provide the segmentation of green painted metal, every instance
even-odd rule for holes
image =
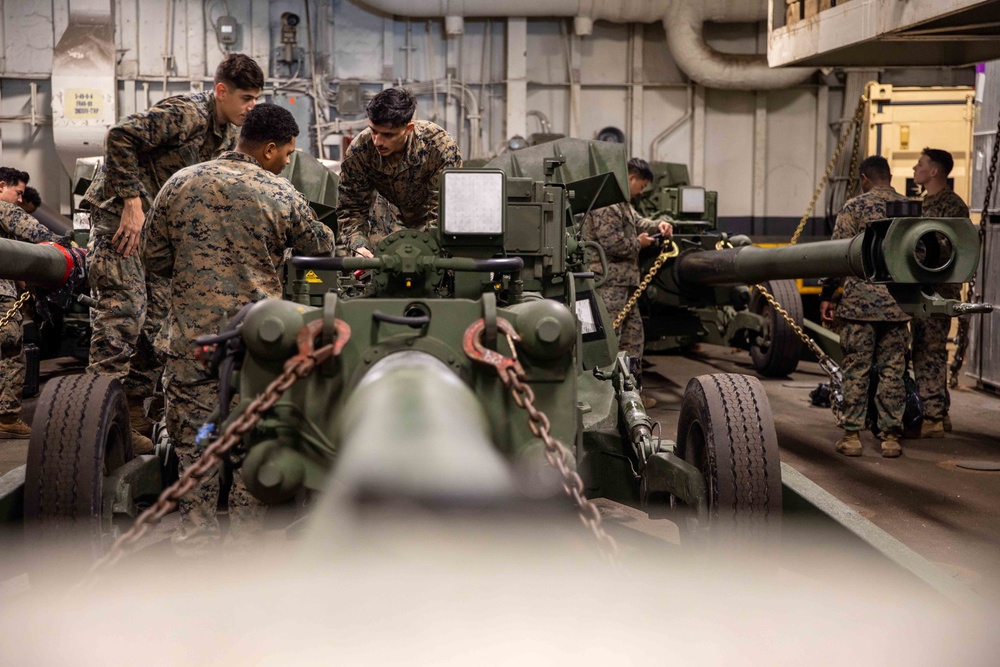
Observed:
[[[313,156],[300,150],[296,150],[291,154],[289,163],[280,174],[286,178],[307,198],[319,219],[332,228],[336,229],[336,219],[335,215],[338,197],[339,178]]]
[[[67,274],[67,259],[62,250],[54,246],[29,243],[0,237],[0,279],[22,280],[34,285],[45,287],[55,287],[61,285]]]

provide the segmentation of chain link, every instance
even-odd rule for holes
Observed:
[[[752,287],[760,292],[760,293],[776,312],[780,314],[798,336],[816,356],[820,367],[830,376],[831,403],[834,407],[835,415],[839,410],[840,402],[842,398],[842,386],[843,376],[840,368],[832,358],[824,352],[819,346],[795,321],[791,316],[777,301],[762,284],[757,284]]]
[[[264,391],[251,402],[243,413],[228,426],[222,436],[208,447],[198,460],[184,471],[180,479],[162,492],[156,502],[139,516],[132,527],[117,539],[106,555],[93,564],[86,579],[77,586],[77,590],[84,590],[96,583],[102,570],[112,566],[133,551],[150,527],[176,508],[180,500],[222,461],[223,454],[242,441],[243,436],[254,428],[264,412],[272,408],[287,390],[298,381],[308,376],[315,368],[335,353],[336,341],[305,354],[300,353],[288,360],[281,375],[271,382]]]
[[[985,257],[985,227],[990,216],[989,210],[998,167],[998,154],[1000,154],[1000,118],[998,117],[997,128],[992,149],[991,160],[985,191],[980,223],[978,233],[980,244],[981,252]],[[969,335],[970,328],[969,317],[963,317],[959,319],[956,337],[956,348],[954,358],[949,367],[950,375],[948,383],[949,387],[956,388],[958,383],[958,375],[964,363],[965,355],[970,340]],[[982,302],[982,296],[977,291],[977,273],[984,266],[981,260],[979,266],[969,282],[968,303]]]
[[[861,95],[857,107],[850,123],[842,132],[834,154],[827,166],[823,176],[817,186],[803,216],[800,220],[797,228],[793,234],[790,241],[791,246],[796,244],[813,210],[820,195],[825,187],[847,141],[848,137],[854,134],[854,152],[852,156],[851,173],[856,172],[856,162],[861,132],[860,133],[862,119],[868,100],[867,95]],[[869,86],[876,82],[869,82]]]
[[[523,381],[525,374],[519,363],[498,371],[503,383],[509,389],[516,404],[527,412],[529,428],[534,436],[542,439],[545,446],[545,458],[561,475],[564,490],[577,506],[580,519],[596,538],[603,554],[612,563],[617,559],[618,549],[616,541],[606,532],[602,524],[602,517],[596,505],[585,496],[585,489],[581,476],[567,464],[571,456],[568,446],[550,434],[550,422],[546,415],[534,406],[534,394],[530,386]]]
[[[20,295],[13,305],[0,319],[0,330],[7,325],[21,307],[27,302],[31,295],[27,290]]]
[[[671,240],[666,243],[666,249],[661,252],[650,269],[641,281],[639,286],[631,296],[621,311],[615,318],[613,324],[613,330],[619,329],[629,312],[635,305],[642,294],[659,271],[666,260],[679,256],[679,248],[676,243]]]

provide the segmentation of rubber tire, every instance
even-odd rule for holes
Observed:
[[[702,375],[690,380],[685,390],[679,420],[676,454],[699,469],[705,477],[708,495],[710,532],[739,539],[770,539],[780,534],[782,495],[779,449],[769,402],[760,381],[754,377],[735,374]]]
[[[106,540],[112,529],[111,516],[102,516],[102,497],[105,475],[133,458],[127,399],[118,379],[98,375],[86,374],[61,377],[47,382],[38,402],[29,444],[25,480],[25,523],[29,544],[42,540],[47,544],[54,540],[61,545],[78,547],[98,558],[107,547]]]
[[[803,343],[801,339],[792,327],[767,301],[758,290],[754,290],[751,297],[750,306],[751,312],[761,315],[765,318],[770,331],[769,343],[765,349],[752,343],[750,349],[751,360],[757,372],[766,377],[783,377],[795,371],[802,353]],[[803,324],[803,311],[802,300],[795,281],[791,280],[777,280],[763,283],[763,285],[799,326]]]

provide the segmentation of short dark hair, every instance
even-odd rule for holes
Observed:
[[[643,180],[651,182],[654,178],[653,173],[647,161],[640,158],[633,158],[628,161],[628,173],[636,176]]]
[[[370,121],[376,125],[395,128],[404,126],[411,122],[417,105],[416,99],[408,89],[390,88],[377,93],[368,104],[366,108],[366,113]]]
[[[292,114],[285,108],[269,103],[261,103],[256,105],[246,114],[244,122],[240,130],[239,145],[244,148],[257,149],[271,142],[279,146],[285,145],[299,135],[299,128]]]
[[[42,203],[39,192],[35,188],[28,186],[22,195],[22,203],[29,204],[33,204],[36,208],[41,206]]]
[[[29,173],[10,167],[0,167],[0,182],[2,182],[9,186],[15,186],[21,183],[27,184],[29,180]]]
[[[921,153],[927,156],[929,160],[937,165],[943,173],[943,176],[948,177],[954,166],[954,161],[952,155],[947,151],[940,149],[934,149],[925,147]]]
[[[261,90],[264,86],[264,76],[262,70],[255,60],[244,54],[238,53],[231,53],[219,64],[216,70],[214,80],[216,84],[223,83],[231,87],[244,90]]]
[[[859,175],[863,175],[873,182],[885,182],[891,180],[891,170],[888,161],[882,156],[875,155],[865,158],[861,163],[859,167]]]

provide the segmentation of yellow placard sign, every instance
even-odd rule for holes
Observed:
[[[305,281],[309,283],[318,284],[322,284],[322,281],[317,274],[312,270],[308,270],[305,275]]]
[[[97,118],[101,116],[102,110],[102,97],[100,91],[94,89],[77,88],[73,89],[67,89],[65,99],[65,117],[73,119],[78,119]]]

